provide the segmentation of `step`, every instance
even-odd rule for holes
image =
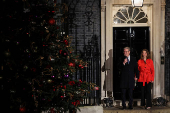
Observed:
[[[128,109],[122,110],[122,107],[118,106],[120,107],[117,106],[115,106],[113,107],[104,108],[103,110],[103,113],[170,113],[170,107],[162,106],[151,106],[153,107],[149,110],[143,109],[139,106],[133,107],[135,109],[130,110]]]
[[[140,106],[141,104],[141,100],[139,99],[133,99],[133,106]],[[122,100],[114,100],[113,102],[113,106],[122,106]],[[126,101],[126,106],[128,106],[129,101]]]

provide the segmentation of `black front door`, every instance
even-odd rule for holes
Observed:
[[[123,56],[123,48],[125,47],[129,47],[131,48],[131,52],[130,54],[135,57],[136,57],[136,60],[139,60],[142,49],[148,49],[149,51],[149,27],[113,27],[113,92],[115,100],[117,100],[121,99],[121,90],[119,86],[120,80],[120,69],[117,68],[117,62],[120,57]],[[133,95],[134,99],[139,99],[140,97],[140,88],[137,82],[135,89],[134,87],[134,91]]]

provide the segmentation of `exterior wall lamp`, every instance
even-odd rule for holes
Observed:
[[[145,0],[131,0],[132,2],[132,6],[135,7],[142,7],[143,5],[143,1]]]

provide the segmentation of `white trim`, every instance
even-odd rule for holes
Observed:
[[[140,23],[142,24],[139,23],[137,24],[112,24],[112,27],[144,27],[149,26],[149,27],[151,26],[146,23]]]
[[[106,14],[105,19],[106,17],[105,23],[106,21],[106,27],[102,27],[101,32],[105,33],[107,35],[100,38],[104,38],[105,42],[107,43],[100,43],[105,45],[100,46],[103,47],[106,45],[106,51],[105,48],[101,48],[101,52],[102,51],[106,53],[106,59],[108,59],[110,57],[108,56],[109,50],[113,50],[113,27],[149,27],[150,35],[150,48],[151,58],[152,58],[154,62],[155,72],[155,78],[153,88],[152,90],[153,98],[161,96],[160,95],[162,90],[163,91],[164,91],[163,87],[164,87],[161,83],[165,81],[160,79],[160,77],[166,76],[163,74],[161,74],[161,70],[165,68],[160,64],[160,51],[161,43],[163,43],[165,35],[165,30],[164,26],[165,18],[165,9],[165,0],[144,0],[143,6],[142,9],[147,15],[148,17],[148,21],[147,23],[143,23],[125,24],[126,23],[117,24],[113,23],[113,18],[116,13],[118,10],[119,9],[125,6],[132,6],[131,4],[131,0],[100,0],[104,2],[106,2]],[[111,61],[109,65],[111,70],[109,71],[113,71],[112,67],[113,63]],[[101,62],[103,62],[103,58],[101,58]],[[103,87],[103,85],[101,82],[101,87]],[[105,77],[101,78],[104,79],[105,79]],[[103,21],[104,23],[104,20],[100,20]],[[163,95],[162,93],[161,97]]]

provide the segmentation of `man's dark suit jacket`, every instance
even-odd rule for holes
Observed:
[[[127,62],[124,66],[123,62],[126,57],[125,56],[120,58],[118,66],[121,71],[120,84],[120,88],[134,88],[135,81],[134,78],[136,74],[136,78],[139,78],[139,74],[137,62],[135,57],[131,56],[130,57],[130,61],[129,65]]]

